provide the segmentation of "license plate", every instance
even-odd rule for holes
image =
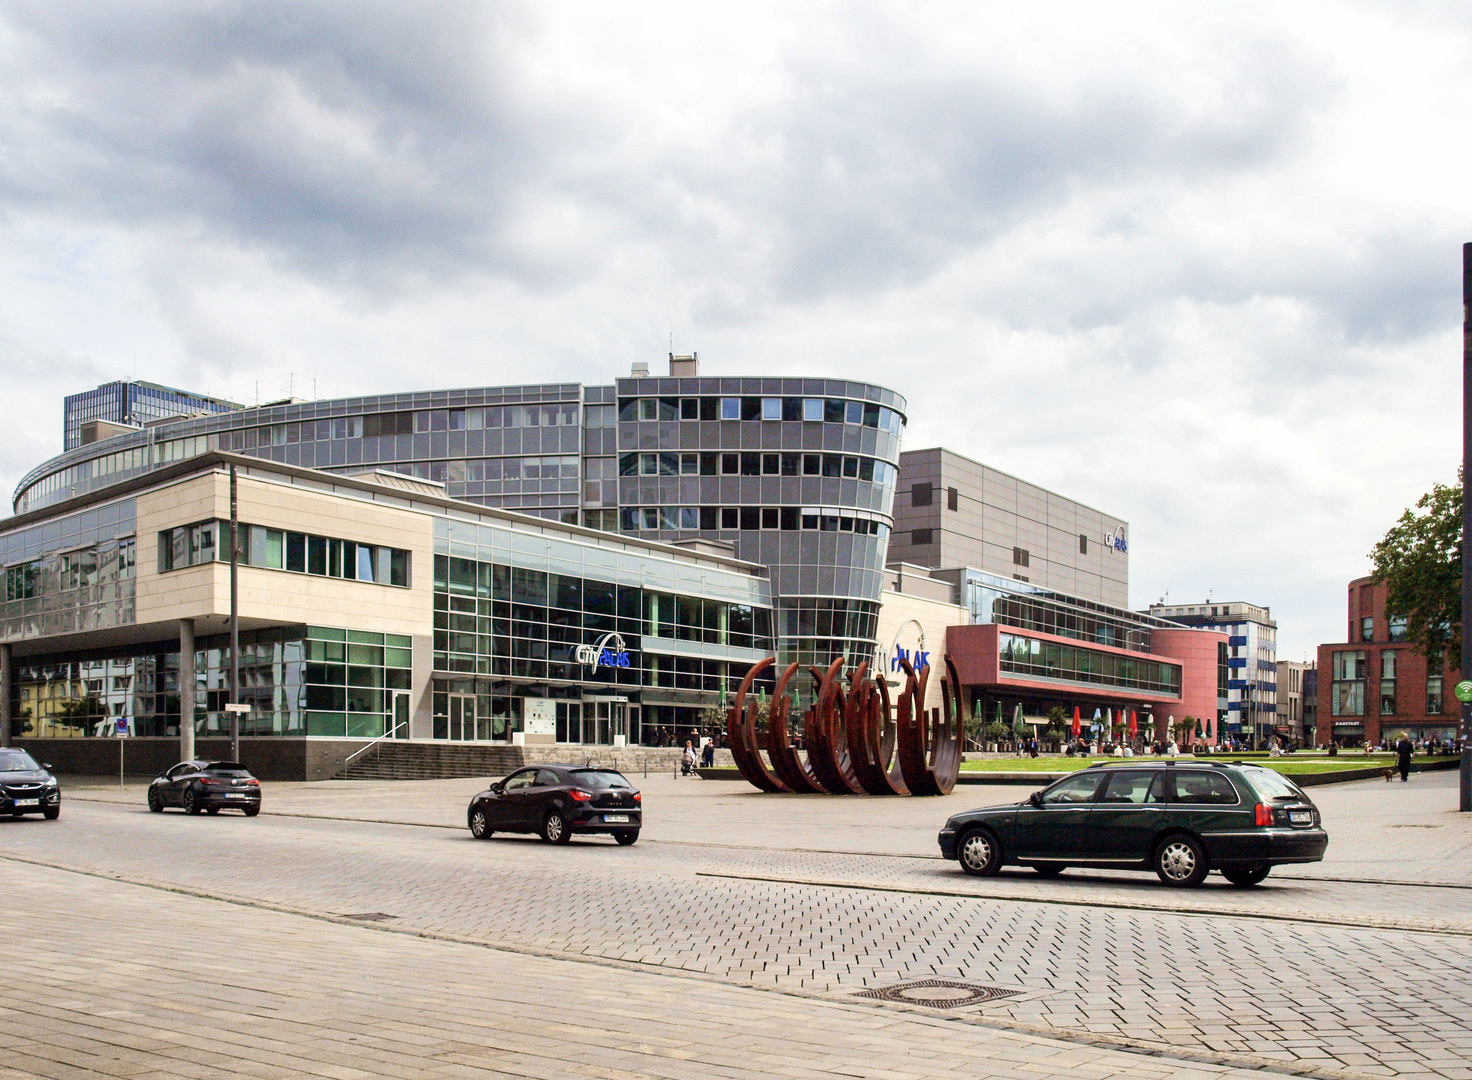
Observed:
[[[232,799],[243,799],[247,796],[243,793],[227,793],[227,798]]]
[[[14,805],[19,806],[37,806],[41,803],[38,798],[31,799],[16,799]]]
[[[1289,813],[1289,819],[1292,824],[1311,824],[1313,819],[1313,815],[1312,811],[1304,810],[1291,810]]]
[[[628,823],[630,819],[629,815],[625,814],[604,814],[604,821],[607,823]]]

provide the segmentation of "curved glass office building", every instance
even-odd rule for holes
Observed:
[[[315,401],[292,401],[163,420],[70,449],[28,473],[14,493],[15,513],[28,514],[218,449],[343,475],[382,469],[442,483],[449,497],[662,543],[721,542],[736,559],[767,566],[773,594],[777,651],[782,659],[816,664],[835,656],[868,657],[873,651],[906,407],[904,397],[879,386],[834,379],[700,377],[695,358],[672,357],[668,378],[636,373],[609,386],[569,384],[473,388]]]

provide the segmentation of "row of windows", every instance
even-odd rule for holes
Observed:
[[[508,602],[513,606],[495,616],[555,626],[576,627],[603,632],[613,630],[761,649],[769,646],[771,638],[770,608],[669,594],[585,578],[451,556],[435,555],[435,611],[480,618],[492,615],[494,609],[481,606],[488,602]],[[436,615],[436,627],[453,630],[451,622]],[[496,632],[476,622],[474,633]],[[471,623],[462,623],[461,630],[471,632]]]
[[[135,573],[136,543],[132,537],[115,542],[107,542],[71,552],[51,554],[45,557],[6,567],[4,571],[4,600],[9,601],[25,600],[61,592],[134,578]]]
[[[620,509],[620,531],[756,531],[761,530],[846,532],[888,538],[890,526],[878,520],[853,516],[851,512],[820,508],[776,507],[679,507],[624,507]]]
[[[17,512],[24,513],[32,501],[85,480],[183,460],[203,454],[209,450],[208,440],[204,435],[147,445],[81,462],[44,478],[28,488],[17,504]]]
[[[1179,696],[1181,685],[1181,666],[1134,656],[1123,656],[1008,634],[1000,634],[999,641],[1001,671],[1158,692]]]
[[[1364,650],[1340,650],[1331,654],[1331,716],[1365,716],[1365,689],[1369,676],[1368,652]],[[1397,691],[1398,651],[1389,651],[1381,653],[1379,716],[1391,716],[1397,713]],[[1426,714],[1439,716],[1443,710],[1443,678],[1440,672],[1426,676]]]
[[[904,421],[898,413],[873,403],[839,399],[761,397],[723,397],[669,398],[640,397],[623,399],[620,404],[619,422],[653,421],[662,422],[687,421],[755,421],[843,423],[880,429],[897,435],[901,433]]]
[[[618,471],[620,476],[713,476],[720,475],[761,476],[813,476],[829,478],[850,478],[882,484],[893,484],[897,474],[895,467],[881,460],[853,455],[780,452],[667,452],[625,453],[618,458]]]
[[[410,587],[411,552],[345,540],[242,524],[238,526],[240,561],[243,565],[403,587]],[[159,572],[217,561],[228,561],[229,522],[214,520],[162,531],[159,535]]]
[[[1408,632],[1408,620],[1404,617],[1396,617],[1388,619],[1387,628],[1387,640],[1392,643],[1403,642],[1407,640]],[[1360,640],[1364,642],[1374,642],[1374,618],[1368,616],[1361,619],[1361,629]]]

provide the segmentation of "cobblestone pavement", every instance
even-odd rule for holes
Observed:
[[[1314,914],[1336,890],[1377,888],[1329,882],[1294,882],[1250,893],[1221,889],[1169,894],[1142,876],[1130,884],[1105,880],[1044,883],[1021,875],[996,887],[1033,890],[1031,898],[990,896],[940,861],[803,851],[644,843],[627,850],[596,839],[557,849],[518,839],[477,843],[462,831],[288,817],[149,815],[138,807],[72,801],[60,822],[0,822],[0,857],[28,859],[318,915],[385,914],[394,928],[645,970],[689,973],[733,984],[848,1001],[859,991],[915,979],[948,978],[1019,991],[1020,996],[958,1010],[1013,1029],[1101,1038],[1223,1062],[1277,1061],[1321,1072],[1472,1078],[1472,955],[1467,936],[1132,908],[1116,897],[1154,892],[1156,906],[1194,906],[1217,891],[1242,912],[1256,904],[1281,914],[1285,895]],[[869,889],[756,879],[836,874],[871,878]],[[1459,897],[1465,908],[1465,891],[1424,888],[1385,893]],[[1042,887],[1067,903],[1038,902]],[[951,895],[923,894],[942,885]]]
[[[937,1015],[862,1003],[812,1000],[656,972],[624,971],[368,929],[183,896],[9,862],[6,906],[0,913],[0,929],[9,941],[25,941],[7,957],[7,993],[0,1010],[5,1046],[0,1078],[243,1076],[252,1078],[503,1077],[704,1080],[759,1077],[925,1078],[1243,1080],[1261,1073],[996,1030],[962,1011]]]

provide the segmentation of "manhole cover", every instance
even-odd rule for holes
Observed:
[[[340,918],[357,921],[372,922],[390,920],[397,918],[389,914],[378,912],[370,912],[368,913],[348,913],[336,915]]]
[[[934,1008],[954,1008],[1019,995],[1020,991],[947,980],[923,980],[859,992],[855,996],[902,1003],[916,1004]]]

